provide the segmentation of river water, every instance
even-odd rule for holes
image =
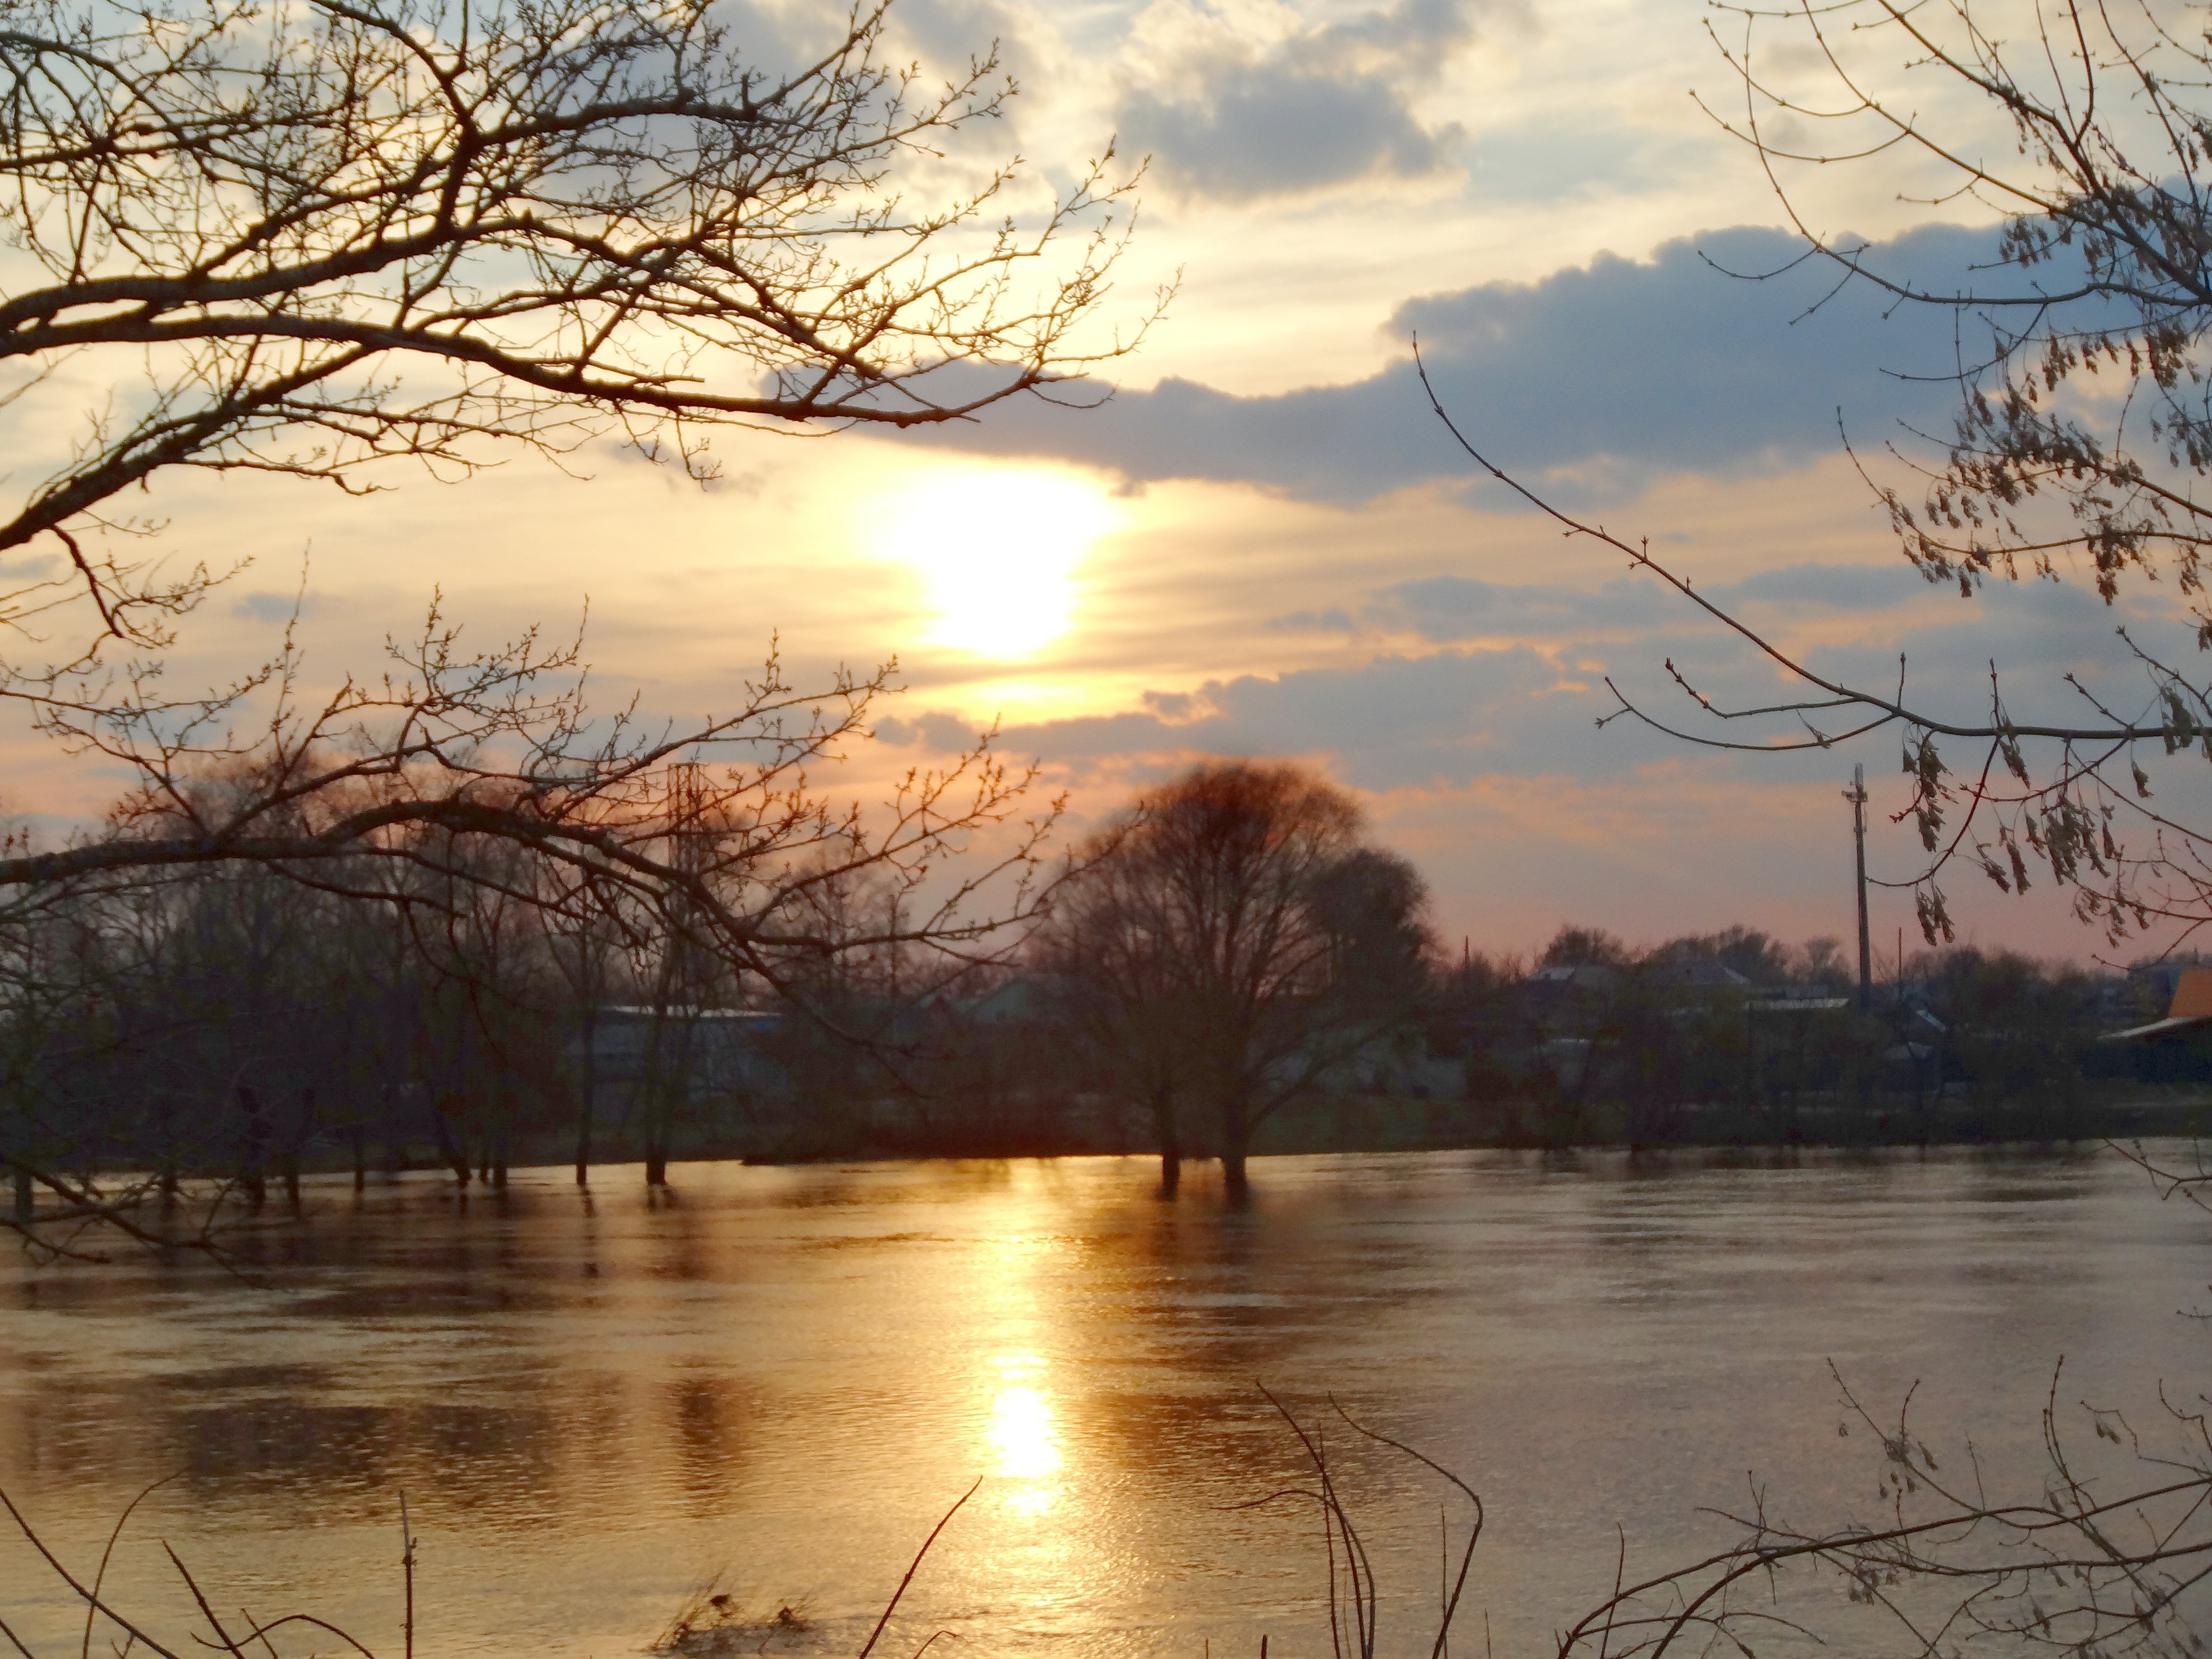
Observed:
[[[1443,1524],[1463,1538],[1466,1511],[1433,1477],[1351,1434],[1327,1400],[1465,1475],[1487,1504],[1459,1650],[1529,1653],[1606,1592],[1624,1547],[1632,1573],[1729,1534],[1702,1506],[1741,1507],[1751,1478],[1790,1519],[1826,1525],[1875,1509],[1875,1446],[1847,1427],[1829,1364],[1881,1415],[1918,1379],[1913,1420],[1933,1447],[1974,1438],[1988,1467],[2034,1490],[2039,1412],[2063,1356],[2061,1398],[2157,1414],[2157,1387],[2193,1395],[2207,1370],[2212,1221],[2113,1156],[1948,1150],[1917,1154],[1550,1158],[1492,1152],[1260,1159],[1251,1206],[1230,1210],[1203,1176],[1164,1203],[1139,1159],[767,1168],[679,1166],[673,1200],[648,1205],[635,1169],[600,1170],[586,1200],[562,1171],[524,1171],[502,1199],[422,1176],[353,1193],[310,1183],[307,1220],[245,1239],[238,1273],[205,1263],[0,1269],[0,1484],[67,1562],[90,1571],[113,1518],[154,1480],[108,1570],[115,1598],[175,1632],[190,1611],[161,1540],[194,1569],[217,1613],[310,1611],[344,1625],[385,1659],[401,1650],[400,1496],[418,1535],[417,1653],[613,1659],[645,1650],[695,1587],[718,1573],[738,1604],[805,1619],[788,1647],[852,1654],[939,1515],[980,1480],[917,1573],[881,1654],[905,1656],[940,1627],[967,1653],[1127,1656],[1327,1652],[1324,1563],[1314,1514],[1296,1500],[1237,1508],[1301,1478],[1303,1452],[1260,1388],[1316,1428],[1371,1542],[1382,1583],[1384,1650],[1427,1653]],[[0,1608],[41,1659],[77,1653],[83,1632],[24,1544],[0,1540]]]

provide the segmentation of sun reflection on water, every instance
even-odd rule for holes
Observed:
[[[1031,1355],[1008,1356],[1000,1361],[1001,1382],[992,1399],[987,1437],[998,1454],[996,1474],[1020,1485],[1005,1497],[1007,1507],[1022,1515],[1042,1515],[1051,1509],[1058,1494],[1058,1477],[1063,1462],[1054,1408],[1047,1394],[1028,1379],[1042,1370],[1042,1362]]]

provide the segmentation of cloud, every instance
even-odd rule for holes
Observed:
[[[963,752],[975,745],[981,732],[974,724],[944,712],[926,712],[909,720],[889,716],[877,721],[872,732],[877,742],[895,746],[919,745],[949,752]]]
[[[1358,618],[1364,627],[1415,631],[1430,639],[1446,642],[1509,634],[1557,636],[1564,633],[1648,626],[1655,592],[1650,582],[1617,580],[1595,592],[1543,585],[1503,585],[1449,575],[1413,580],[1385,588],[1361,609]]]
[[[1644,262],[1607,256],[1531,283],[1493,283],[1404,302],[1386,328],[1394,341],[1418,337],[1438,393],[1468,439],[1493,460],[1566,501],[1618,500],[1667,472],[1695,471],[1727,478],[1798,466],[1838,448],[1838,417],[1861,442],[1886,438],[1899,419],[1942,435],[1959,394],[1948,374],[1962,349],[1949,309],[1896,303],[1863,282],[1837,287],[1837,271],[1782,230],[1739,227],[1668,242]],[[1473,480],[1476,470],[1431,411],[1409,358],[1355,383],[1244,398],[1177,378],[1080,410],[1021,399],[972,424],[927,429],[914,441],[1005,455],[1050,456],[1112,470],[1134,483],[1176,477],[1249,482],[1307,500],[1354,503],[1439,478]],[[1994,257],[1992,232],[1936,226],[1870,247],[1868,261],[1901,279],[1955,292]],[[1066,389],[1073,404],[1102,395],[1079,385]]]
[[[1474,34],[1468,0],[1401,0],[1395,7],[1296,32],[1256,46],[1238,20],[1182,7],[1156,8],[1185,40],[1146,82],[1131,86],[1121,99],[1115,122],[1127,147],[1151,155],[1154,172],[1188,194],[1221,199],[1252,199],[1306,191],[1376,177],[1417,178],[1446,167],[1464,136],[1455,124],[1432,128],[1422,123],[1408,102]]]
[[[1847,775],[1854,760],[1886,773],[1897,766],[1899,731],[1889,728],[1838,750],[1821,750],[1808,728],[1788,714],[1725,723],[1700,712],[1668,665],[1720,708],[1764,708],[1828,695],[1787,676],[1756,647],[1645,580],[1615,580],[1594,592],[1438,577],[1394,584],[1334,609],[1351,629],[1379,617],[1401,632],[1399,647],[1354,664],[1212,679],[1190,690],[1150,690],[1121,711],[1018,725],[1000,733],[1001,752],[1042,760],[1091,781],[1180,765],[1191,756],[1317,757],[1342,780],[1370,792],[1464,787],[1484,777],[1597,783],[1651,766],[1691,767],[1710,787],[1748,789]],[[2145,678],[2109,624],[2122,619],[2145,638],[2187,648],[2188,625],[2156,604],[2124,604],[2115,616],[2079,587],[2045,581],[1993,586],[1972,604],[1921,581],[1907,568],[1804,562],[1711,587],[1709,593],[1830,680],[1882,692],[1897,686],[1900,652],[1909,659],[1908,702],[1942,718],[1971,725],[1986,719],[1993,662],[2010,712],[2022,722],[2081,721],[2090,711],[2063,677],[2075,672],[2112,707],[2135,709],[2147,696]],[[1650,717],[1691,734],[1735,743],[1801,744],[1793,754],[1717,753],[1620,718],[1607,678]],[[948,750],[973,733],[973,723],[936,714],[901,729]],[[1843,711],[1812,709],[1808,718],[1828,736],[1865,722]],[[1325,627],[1324,611],[1280,622]],[[1441,648],[1403,647],[1407,630]]]
[[[1510,635],[1557,638],[1566,635],[1648,631],[1655,625],[1655,607],[1675,608],[1671,635],[1705,626],[1698,614],[1645,575],[1617,578],[1595,591],[1540,584],[1498,584],[1453,574],[1402,581],[1378,590],[1354,610],[1340,605],[1291,613],[1268,621],[1273,631],[1353,635],[1373,631],[1413,633],[1443,644]],[[1911,602],[1925,596],[1929,585],[1903,563],[1879,565],[1803,562],[1753,574],[1736,582],[1698,586],[1698,592],[1721,609],[1735,613],[1754,605],[1780,605],[1798,614],[1814,610],[1861,612]]]
[[[264,591],[247,592],[236,597],[229,606],[231,615],[239,619],[263,623],[279,624],[318,615],[323,607],[319,597],[311,593]]]
[[[1233,67],[1202,101],[1170,102],[1150,92],[1135,92],[1121,105],[1117,120],[1134,149],[1152,155],[1159,171],[1193,194],[1249,198],[1329,185],[1379,174],[1415,178],[1435,171],[1446,154],[1447,137],[1423,129],[1403,106],[1398,89],[1377,76],[1340,80],[1273,62]]]
[[[1357,666],[1212,681],[1189,694],[1147,694],[1143,710],[1018,726],[1001,733],[1001,750],[1072,765],[1146,756],[1197,754],[1222,756],[1328,755],[1341,776],[1361,787],[1381,791],[1412,785],[1462,783],[1483,774],[1521,770],[1535,762],[1530,745],[1556,746],[1569,730],[1586,730],[1596,708],[1585,687],[1565,678],[1552,662],[1534,649],[1518,647],[1382,657]],[[1562,755],[1553,769],[1569,769],[1575,763]]]

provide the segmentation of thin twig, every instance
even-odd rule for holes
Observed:
[[[981,1480],[980,1476],[963,1496],[951,1505],[933,1528],[917,1552],[857,1658],[867,1659],[903,1595],[935,1540],[952,1518],[981,1486]]]

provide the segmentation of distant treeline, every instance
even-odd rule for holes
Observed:
[[[1838,939],[1820,938],[1796,949],[1741,926],[1634,950],[1601,929],[1566,927],[1528,968],[1471,957],[1440,984],[1431,1047],[1457,1046],[1472,1115],[1490,1139],[1513,1145],[1856,1144],[1941,1139],[2039,1139],[2127,1132],[2144,1125],[2146,1101],[2178,1123],[2173,1091],[2142,1086],[2212,1083],[2212,1055],[2187,1042],[2115,1044],[2100,1039],[2163,1015],[2172,990],[2170,964],[2122,976],[1970,946],[1922,952],[1892,965],[1864,1000]]]
[[[515,1163],[641,1161],[658,1182],[672,1158],[1143,1152],[1181,1159],[1340,1146],[1782,1143],[2064,1137],[2134,1127],[2130,1102],[2184,1100],[2212,1071],[2195,1046],[2100,1043],[2100,1034],[2163,1014],[2171,973],[2107,975],[1967,947],[1917,955],[1883,977],[1866,1006],[1836,940],[1792,947],[1741,927],[1633,950],[1599,928],[1565,927],[1534,961],[1438,948],[1411,867],[1369,844],[1310,777],[1247,768],[1204,771],[1176,785],[1200,805],[1158,792],[1097,842],[1023,937],[993,962],[924,981],[866,891],[827,897],[858,944],[771,985],[676,938],[532,903],[524,853],[504,872],[425,875],[421,890],[368,892],[242,866],[190,866],[118,890],[64,895],[0,929],[0,1142],[15,1222],[69,1207],[71,1181],[123,1178],[145,1202],[214,1184],[254,1207],[318,1169],[373,1175],[428,1165],[496,1186]],[[1315,839],[1273,890],[1255,878],[1238,915],[1277,906],[1247,978],[1198,973],[1212,918],[1179,902],[1171,808],[1197,813],[1205,893],[1221,888],[1226,812],[1303,813]],[[1279,836],[1255,837],[1253,858],[1284,856]]]

